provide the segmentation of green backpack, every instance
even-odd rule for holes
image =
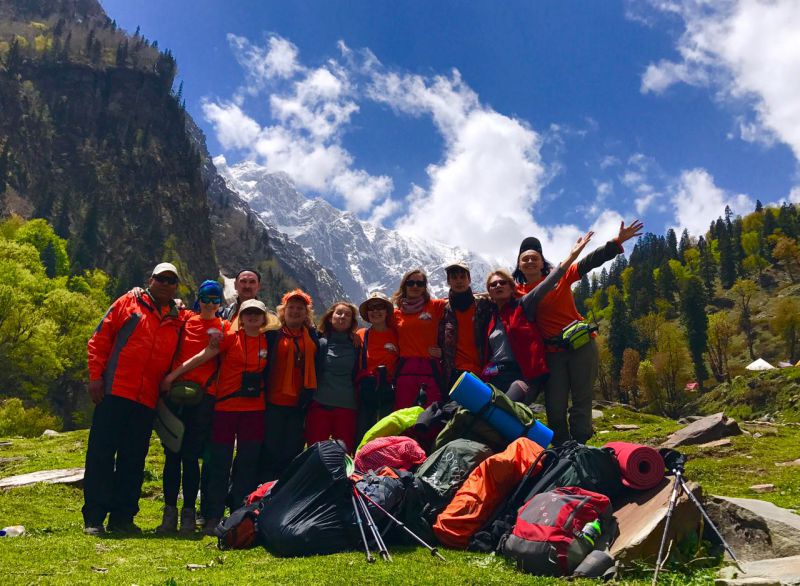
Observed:
[[[445,426],[436,439],[433,449],[438,449],[455,439],[462,438],[471,439],[486,444],[496,452],[504,450],[511,442],[503,437],[497,430],[479,416],[473,414],[462,408],[457,411],[455,415]],[[492,397],[490,404],[506,412],[516,418],[526,429],[535,422],[535,416],[533,412],[527,405],[511,400],[501,391],[490,384],[492,391]]]

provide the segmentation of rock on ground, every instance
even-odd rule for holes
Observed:
[[[722,412],[702,418],[693,422],[669,436],[662,446],[663,447],[675,448],[680,446],[687,445],[703,444],[729,436],[742,434],[742,432],[735,420],[729,418]]]
[[[721,569],[718,575],[721,580],[756,578],[773,581],[766,584],[772,583],[793,586],[800,586],[800,556],[787,557],[767,559],[741,563],[744,572],[740,572],[736,567],[731,566]],[[737,584],[737,582],[718,582],[724,584]]]
[[[77,486],[82,485],[84,476],[84,468],[72,468],[70,469],[62,469],[41,471],[8,477],[4,478],[0,478],[0,489],[8,489],[31,485],[39,482]]]
[[[740,561],[754,561],[765,559],[800,555],[800,516],[787,509],[782,508],[763,500],[755,499],[714,496],[705,503],[706,511]]]
[[[610,548],[610,553],[623,565],[628,565],[637,559],[654,565],[657,554],[674,481],[673,477],[667,477],[656,487],[648,491],[627,491],[613,503],[619,528],[619,535]],[[670,522],[670,539],[677,537],[679,539],[698,529],[700,522],[700,512],[688,498],[681,492]],[[696,483],[686,483],[691,491],[699,497],[700,489]]]

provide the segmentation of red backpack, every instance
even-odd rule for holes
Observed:
[[[608,540],[612,535],[615,527],[610,500],[604,495],[575,487],[564,487],[536,495],[519,510],[514,529],[500,546],[504,554],[515,559],[520,570],[538,575],[569,576],[586,556],[600,544],[591,542],[583,537],[581,531],[587,523],[598,520],[602,529],[601,540]]]

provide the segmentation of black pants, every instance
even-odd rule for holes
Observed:
[[[236,442],[236,465],[232,474],[231,469],[234,450],[234,444],[211,443],[209,448],[208,483],[207,493],[204,497],[204,513],[207,518],[222,518],[224,514],[226,501],[230,500],[230,507],[231,513],[241,506],[244,500],[256,487],[258,483],[258,467],[261,442]]]
[[[144,477],[144,467],[149,445],[155,411],[139,402],[107,394],[94,410],[87,448],[84,481],[84,505],[82,509],[85,525],[101,525],[109,513],[109,521],[115,524],[125,524],[131,522],[139,510],[138,502]]]
[[[163,479],[164,501],[166,505],[176,506],[179,489],[182,482],[185,508],[195,508],[198,490],[200,486],[200,472],[199,459],[208,440],[210,435],[214,406],[214,400],[213,396],[206,394],[200,404],[193,406],[187,406],[179,407],[167,401],[169,408],[183,421],[185,428],[180,453],[175,453],[164,447],[165,461],[163,472]]]
[[[305,410],[298,407],[287,407],[268,404],[265,413],[265,420],[264,441],[262,446],[260,467],[261,475],[261,482],[264,482],[277,479],[297,455],[301,453],[305,444],[304,430],[305,426]]]

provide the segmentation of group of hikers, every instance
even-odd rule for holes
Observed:
[[[176,266],[165,262],[154,267],[145,289],[135,289],[114,301],[88,343],[89,393],[95,405],[86,457],[83,516],[86,535],[141,532],[134,523],[157,406],[164,406],[184,423],[183,440],[175,452],[166,446],[163,475],[164,513],[158,532],[193,534],[199,525],[211,535],[227,509],[235,510],[260,483],[276,479],[305,447],[330,438],[340,440],[352,454],[361,437],[380,419],[398,409],[448,400],[449,389],[462,373],[470,372],[504,392],[514,401],[530,403],[543,391],[548,425],[554,431],[554,445],[573,439],[584,444],[592,435],[591,411],[592,389],[598,366],[598,350],[593,340],[575,349],[565,342],[565,332],[583,320],[575,305],[570,286],[623,251],[623,243],[640,234],[643,225],[636,220],[629,227],[622,223],[617,236],[576,262],[593,233],[579,237],[566,259],[556,266],[546,260],[539,239],[530,236],[522,241],[513,272],[497,268],[486,276],[485,293],[474,294],[469,266],[459,261],[444,267],[450,292],[445,299],[431,298],[426,272],[416,268],[405,273],[392,297],[373,291],[358,307],[347,301],[336,302],[314,323],[312,298],[299,288],[285,293],[273,314],[258,297],[262,278],[255,269],[242,269],[235,277],[236,298],[226,305],[222,285],[215,280],[204,280],[190,309],[175,299],[180,279]],[[195,515],[198,493],[201,497],[201,520]],[[183,503],[179,511],[177,498],[182,487]]]

